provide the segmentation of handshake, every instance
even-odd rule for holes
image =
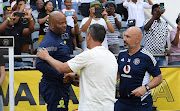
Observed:
[[[79,87],[79,81],[78,77],[79,79],[79,74],[75,73],[65,73],[64,76],[63,81],[64,83],[68,83],[72,82],[73,85]]]

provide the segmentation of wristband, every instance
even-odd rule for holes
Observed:
[[[75,80],[78,80],[78,75],[79,74],[75,73]]]
[[[165,48],[165,51],[169,50],[167,49],[169,48]]]
[[[117,16],[114,16],[114,18],[117,18]]]
[[[46,16],[49,17],[49,15]]]
[[[12,21],[11,20],[8,16],[7,20],[8,18],[8,21]]]
[[[107,23],[108,21],[109,20],[104,21]]]
[[[34,18],[29,19],[32,21],[33,19]]]
[[[82,33],[78,34],[80,36],[83,34],[80,34]]]

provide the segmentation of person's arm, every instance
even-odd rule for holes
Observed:
[[[28,35],[32,33],[33,31],[34,33],[34,25],[35,23],[33,18],[31,14],[31,11],[33,10],[30,10],[25,14],[24,19],[25,17],[28,21],[28,28],[23,29],[22,33],[23,37],[24,35]]]
[[[12,12],[10,16],[8,16],[10,17],[3,21],[3,22],[0,26],[0,36],[2,34],[6,27],[8,23],[9,22],[13,19],[15,18],[14,15],[15,12],[13,12],[13,14]]]
[[[95,10],[95,8],[93,7],[91,8],[90,9],[90,14],[89,19],[85,22],[87,23],[83,24],[81,28],[82,32],[86,32],[88,28],[89,27],[92,20],[94,16]]]
[[[77,17],[78,16],[74,15],[72,17],[74,20],[74,28],[71,29],[71,32],[73,36],[77,35],[79,31],[79,27],[77,21]]]
[[[144,30],[148,31],[152,24],[153,24],[154,20],[156,20],[156,17],[154,16],[145,24],[144,29]]]
[[[46,21],[49,17],[49,15],[46,16],[46,17],[39,19],[38,18],[38,23],[41,24],[45,23]]]
[[[0,85],[1,85],[5,78],[5,66],[0,66]]]
[[[179,35],[180,27],[180,23],[179,21],[176,34],[174,39],[171,43],[176,46],[178,46],[179,42]]]
[[[161,83],[162,83],[163,78],[161,73],[159,76],[155,77],[147,84],[149,87],[151,89],[157,86]],[[132,94],[138,97],[139,97],[145,94],[147,91],[145,86],[141,86],[132,91]]]
[[[128,8],[128,3],[129,5],[130,0],[125,0],[123,4],[123,7]]]
[[[114,33],[114,28],[112,24],[111,25],[110,21],[108,21],[107,17],[107,13],[105,8],[102,14],[104,17],[105,23],[106,21],[107,29],[110,31],[108,32]]]
[[[150,3],[148,4],[153,5],[153,2],[150,0],[147,1]]]
[[[117,27],[120,30],[121,29],[121,22],[118,19],[117,15],[115,15],[115,14],[113,15],[115,20],[115,23]],[[114,15],[115,15],[115,16]]]
[[[67,62],[63,63],[59,61],[54,59],[54,58],[49,55],[48,51],[44,48],[42,49],[44,50],[40,49],[37,53],[37,57],[41,58],[43,60],[47,61],[50,65],[51,66],[55,69],[60,73],[67,73],[72,72],[72,71],[69,66]]]

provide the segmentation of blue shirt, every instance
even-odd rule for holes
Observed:
[[[122,52],[119,54],[118,59],[118,68],[120,76],[120,82],[119,86],[120,96],[120,101],[121,99],[123,103],[124,102],[128,104],[142,104],[142,98],[131,95],[131,91],[143,85],[143,81],[148,81],[146,84],[149,82],[145,76],[146,71],[147,72],[153,76],[154,77],[155,77],[161,74],[160,68],[155,64],[157,63],[155,59],[149,52],[144,49],[140,49],[139,51],[132,55],[130,55],[129,56],[128,51]],[[149,95],[150,98],[149,99],[151,103],[152,99]]]
[[[71,59],[70,55],[70,51],[68,46],[65,43],[64,45],[64,40],[60,39],[62,38],[53,32],[54,31],[49,30],[46,34],[41,43],[38,49],[43,48],[43,47],[47,49],[49,53],[53,58],[62,62],[66,62]],[[36,58],[36,68],[43,73],[41,82],[47,83],[49,84],[58,85],[62,86],[63,84],[63,79],[64,73],[60,73],[49,65],[47,62],[39,58]]]

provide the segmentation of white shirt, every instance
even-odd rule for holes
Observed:
[[[71,2],[77,2],[78,4],[79,0],[71,0]],[[62,0],[62,3],[64,3],[64,0]]]
[[[101,46],[96,46],[95,48],[83,52],[67,62],[69,66],[73,72],[76,72],[80,70],[80,81],[79,85],[80,90],[79,101],[79,106],[78,111],[114,111],[115,93],[115,88],[117,76],[118,66],[115,56],[107,49]]]
[[[94,0],[81,0],[81,3],[91,3],[92,1],[96,1]]]
[[[153,24],[151,26],[147,31],[145,29],[144,34],[144,49],[145,49],[151,53],[154,54],[164,54],[165,50],[166,43],[168,35],[168,28],[167,23],[161,20],[159,22],[156,20],[154,20]],[[146,25],[149,21],[151,19],[147,19],[144,23]]]
[[[72,16],[66,16],[67,25],[72,26],[70,27],[74,27],[74,18],[73,20]],[[65,14],[66,11],[73,11],[75,14],[75,10],[73,9],[67,10],[69,9],[62,9],[61,12]]]
[[[3,0],[0,0],[0,14],[3,14],[3,6],[2,3],[3,5]]]
[[[102,18],[100,18],[100,19],[96,21],[97,20],[92,19],[91,23],[90,24],[90,25],[95,24],[99,24],[103,26],[104,26],[104,27],[107,32],[107,26],[105,20]],[[106,36],[102,44],[102,46],[103,46],[108,49],[107,36]],[[89,17],[87,17],[83,19],[81,23],[80,28],[82,28],[82,24],[83,25],[88,21]],[[86,39],[85,38],[85,40],[86,40]],[[86,49],[85,48],[85,50],[86,50]]]
[[[126,0],[115,0],[115,2],[116,4],[120,4],[124,2]]]
[[[119,44],[119,40],[118,37],[120,34],[119,30],[116,25],[115,21],[114,16],[107,16],[107,18],[112,25],[113,25],[114,29],[114,33],[112,33],[108,31],[107,32],[107,39],[108,45],[117,44]],[[122,20],[120,15],[115,13],[116,16],[118,21],[121,22]]]
[[[126,9],[127,7],[128,13],[128,20],[132,19],[136,19],[136,26],[138,27],[142,27],[145,20],[144,12],[144,8],[148,9],[152,8],[152,5],[149,5],[148,3],[140,1],[137,1],[136,4],[133,2],[132,1],[128,2],[127,1],[127,0],[123,3],[123,5]]]

